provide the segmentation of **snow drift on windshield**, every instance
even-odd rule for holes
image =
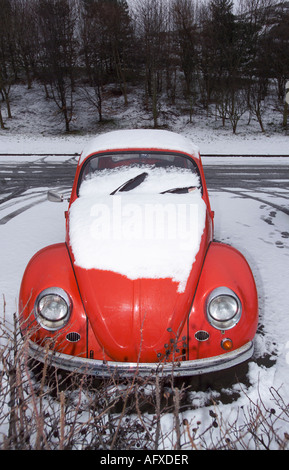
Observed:
[[[177,168],[156,168],[147,166],[145,167],[134,167],[100,171],[82,183],[79,196],[70,209],[70,223],[69,234],[76,265],[85,269],[96,269],[117,272],[133,280],[141,278],[170,278],[177,283],[179,292],[184,291],[186,283],[199,248],[202,234],[205,226],[206,206],[197,188],[185,194],[159,193],[177,187],[199,186],[199,178],[189,170]],[[111,194],[116,188],[144,171],[148,174],[146,179],[136,187],[127,192]]]

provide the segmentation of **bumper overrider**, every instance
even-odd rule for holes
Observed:
[[[205,373],[214,372],[235,366],[251,358],[254,350],[253,343],[249,342],[237,349],[220,355],[207,358],[178,362],[154,363],[141,363],[119,362],[90,359],[69,355],[58,352],[48,350],[31,341],[29,343],[29,355],[36,360],[54,367],[72,372],[80,373],[100,377],[109,377],[116,374],[123,377],[130,377],[135,375],[146,376],[157,374],[164,376],[169,376],[173,374],[175,377],[200,375]]]

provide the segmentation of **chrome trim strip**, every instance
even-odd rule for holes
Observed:
[[[83,358],[52,351],[48,351],[44,348],[31,341],[29,343],[29,352],[30,356],[39,361],[44,362],[48,361],[48,364],[57,368],[100,377],[110,377],[116,374],[122,377],[130,377],[135,375],[146,376],[153,374],[157,374],[161,376],[168,376],[173,375],[177,377],[199,375],[206,373],[213,372],[229,368],[237,365],[251,358],[253,353],[254,347],[252,342],[247,343],[238,349],[213,357],[181,362],[153,363],[135,363],[107,361]]]

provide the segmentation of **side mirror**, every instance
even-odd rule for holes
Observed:
[[[47,194],[47,199],[52,202],[63,202],[64,200],[64,198],[62,194],[58,194],[58,193],[52,191],[48,191]]]

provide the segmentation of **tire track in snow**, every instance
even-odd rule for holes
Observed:
[[[255,200],[263,204],[269,205],[270,206],[275,209],[284,213],[289,216],[289,210],[285,207],[279,205],[265,199],[252,195],[253,194],[244,193],[241,191],[232,190],[225,188],[221,188],[220,191],[227,192],[238,195],[239,196],[246,199],[247,198]],[[266,192],[265,194],[272,196],[272,194]]]

